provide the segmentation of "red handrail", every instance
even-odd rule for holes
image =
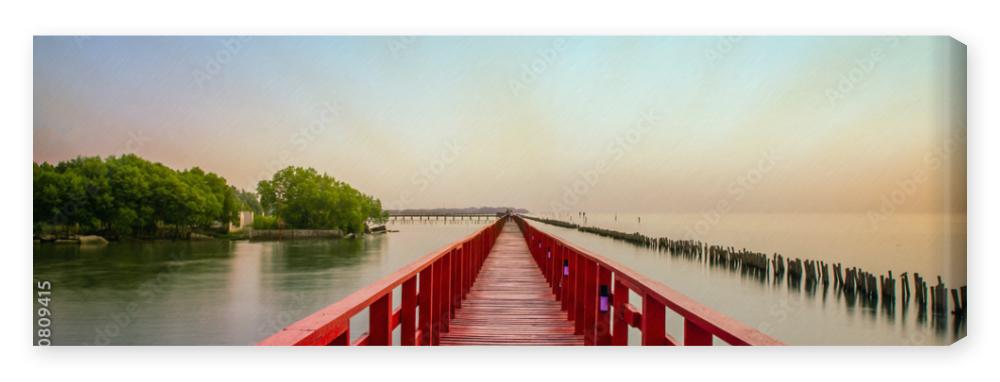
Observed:
[[[641,275],[617,263],[574,246],[556,236],[537,229],[520,216],[514,216],[524,235],[532,255],[544,274],[570,320],[574,321],[577,334],[583,334],[586,345],[627,345],[629,325],[642,331],[641,345],[679,345],[678,341],[665,331],[665,309],[669,308],[684,318],[683,345],[712,345],[714,336],[732,345],[784,345],[778,341],[761,332],[711,309],[658,282]],[[642,298],[641,310],[629,304],[629,291],[634,291]]]
[[[438,345],[440,332],[448,330],[448,323],[470,289],[485,259],[502,229],[507,217],[503,217],[468,236],[422,258],[291,325],[262,341],[257,345],[391,345],[393,329],[401,325],[401,345]],[[369,331],[351,344],[350,338],[350,319],[365,308],[369,310]],[[392,292],[401,285],[401,307],[392,310]]]

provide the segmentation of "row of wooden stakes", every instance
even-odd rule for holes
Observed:
[[[559,220],[525,216],[525,218],[560,227],[574,229],[667,252],[671,255],[706,263],[711,266],[722,267],[764,280],[772,276],[775,281],[788,277],[788,286],[798,288],[804,279],[807,288],[822,284],[826,288],[832,280],[834,288],[852,301],[859,299],[864,303],[874,305],[880,301],[888,309],[895,309],[897,284],[901,285],[900,298],[905,305],[909,303],[911,295],[908,273],[901,274],[899,283],[890,270],[887,275],[876,275],[855,267],[844,268],[841,263],[831,264],[821,261],[786,258],[779,254],[768,255],[763,253],[728,246],[714,245],[695,240],[680,240],[663,237],[656,238],[637,233],[628,233],[596,227],[584,226]],[[914,273],[915,301],[923,312],[929,308],[937,317],[948,313],[948,289],[938,275],[938,285],[928,287],[927,283],[919,274]],[[956,289],[950,290],[954,308],[951,312],[958,320],[966,317],[966,285]]]

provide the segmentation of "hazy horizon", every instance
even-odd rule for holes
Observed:
[[[391,209],[488,206],[514,206],[540,213],[584,211],[846,213],[965,212],[965,46],[946,37],[368,37],[52,37],[34,38],[34,161],[54,162],[80,156],[134,154],[177,168],[199,167],[219,174],[238,187],[254,190],[256,182],[289,165],[314,167],[379,198]]]

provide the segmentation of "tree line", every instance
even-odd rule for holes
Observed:
[[[349,185],[326,174],[320,174],[313,168],[288,167],[279,171],[269,180],[259,181],[257,188],[262,209],[268,214],[278,218],[279,224],[283,224],[290,228],[313,228],[338,229],[346,233],[363,233],[367,220],[384,221],[386,217],[379,200],[364,194]]]
[[[258,189],[264,197],[229,185],[225,178],[197,167],[185,170],[178,170],[130,154],[121,156],[97,157],[80,157],[55,164],[33,163],[34,232],[62,230],[78,233],[95,233],[113,237],[126,236],[157,236],[165,231],[188,232],[195,230],[223,230],[230,222],[237,222],[239,211],[251,210],[265,222],[269,218],[279,226],[316,229],[337,228],[349,232],[363,232],[365,220],[382,218],[380,202],[325,174],[319,175],[315,170],[290,167],[275,174],[273,180],[260,182]]]

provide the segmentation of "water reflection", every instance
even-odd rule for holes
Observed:
[[[99,247],[43,244],[34,245],[33,266],[35,279],[52,282],[53,345],[91,344],[144,345],[253,344],[280,329],[402,267],[417,258],[475,231],[481,224],[467,221],[463,223],[390,225],[391,233],[347,240],[260,242],[215,240],[196,242],[121,242]],[[365,320],[360,313],[354,321]]]
[[[276,242],[268,242],[257,244],[268,248],[266,252],[275,260],[268,263],[270,273],[303,272],[319,272],[333,268],[355,266],[363,260],[369,251],[378,252],[382,246],[384,235],[370,240],[306,240],[280,243]],[[254,245],[251,243],[241,243],[239,244]]]
[[[60,285],[66,288],[108,288],[122,290],[132,289],[149,282],[164,273],[168,273],[175,269],[183,268],[192,272],[208,272],[217,267],[213,260],[226,258],[233,244],[229,241],[214,240],[199,242],[130,242],[104,246],[89,246],[34,244],[34,254],[44,254],[44,258],[35,258],[35,269],[61,273]]]

